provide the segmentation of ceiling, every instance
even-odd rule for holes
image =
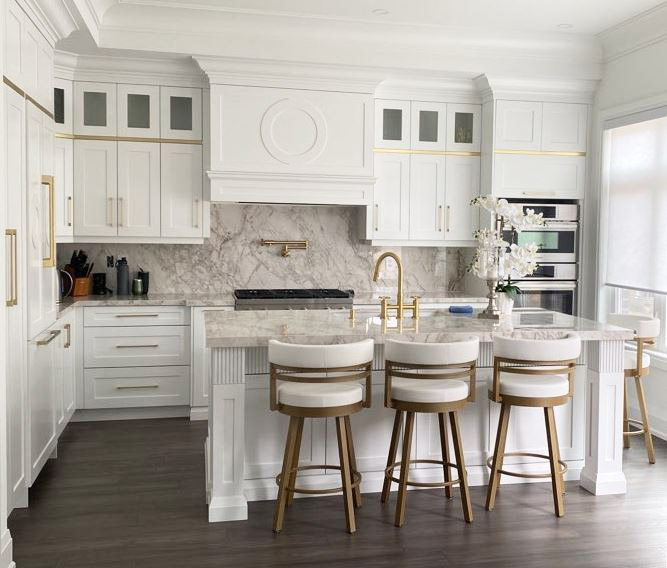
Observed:
[[[585,34],[597,34],[604,30],[662,3],[654,0],[462,0],[279,0],[169,0],[92,0],[103,23],[105,14],[111,15],[127,9],[130,5],[151,7],[156,10],[175,9],[214,11],[220,13],[319,19],[400,24],[424,26],[442,26],[450,28],[491,29],[497,32],[508,31],[539,32],[575,32]]]

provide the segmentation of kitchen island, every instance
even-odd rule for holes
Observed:
[[[622,494],[627,490],[622,466],[623,376],[623,343],[634,336],[630,330],[545,310],[517,310],[510,319],[502,322],[480,319],[473,315],[455,315],[443,310],[423,311],[420,319],[381,320],[376,311],[334,311],[260,311],[210,312],[205,315],[206,342],[211,354],[209,422],[206,449],[207,498],[210,522],[247,519],[247,501],[276,498],[275,475],[280,472],[287,417],[269,410],[269,392],[267,346],[270,338],[295,343],[346,343],[370,337],[375,340],[372,407],[352,416],[358,470],[363,474],[362,492],[375,492],[381,489],[394,412],[383,407],[384,362],[383,343],[387,338],[441,343],[473,336],[480,337],[476,401],[465,408],[460,417],[470,485],[482,485],[488,481],[487,458],[492,454],[499,407],[486,398],[493,365],[492,337],[499,335],[538,339],[558,338],[570,330],[578,333],[584,343],[576,374],[573,400],[555,410],[562,458],[568,465],[567,479],[578,479],[584,488],[595,495]],[[541,409],[519,407],[511,417],[507,451],[545,453],[546,442]],[[336,434],[329,419],[308,420],[304,429],[300,465],[337,464]],[[419,414],[416,423],[414,454],[417,459],[439,459],[440,448],[437,422],[431,415]],[[337,485],[339,474],[332,470],[300,476],[300,485],[318,488]],[[544,463],[523,457],[505,461],[517,471],[531,473],[544,471]],[[417,466],[410,476],[424,482],[442,478],[442,467]],[[523,482],[504,475],[503,482]]]

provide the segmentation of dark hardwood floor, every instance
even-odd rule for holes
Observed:
[[[365,494],[363,508],[357,512],[358,531],[353,537],[344,532],[344,515],[340,497],[299,499],[288,512],[284,532],[277,536],[271,532],[274,501],[249,503],[249,521],[207,524],[204,501],[203,446],[205,423],[178,419],[70,424],[62,436],[57,460],[50,460],[30,493],[31,507],[13,512],[9,522],[14,541],[14,555],[18,568],[87,568],[322,567],[543,567],[665,568],[667,564],[667,443],[656,440],[657,464],[649,467],[641,440],[633,438],[633,448],[625,452],[628,495],[595,498],[572,483],[567,485],[566,516],[560,520],[553,516],[550,483],[502,486],[494,512],[484,511],[485,487],[471,488],[475,518],[472,526],[464,523],[457,489],[454,500],[447,502],[440,491],[417,491],[409,493],[407,522],[401,530],[393,526],[394,493],[388,507],[380,505],[379,494]]]

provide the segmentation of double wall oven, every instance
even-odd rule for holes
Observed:
[[[519,280],[518,284],[522,292],[517,298],[517,307],[532,308],[541,308],[573,315],[577,314],[578,284],[579,272],[578,261],[579,239],[579,206],[573,203],[533,202],[516,201],[524,210],[531,209],[538,213],[542,213],[546,224],[524,230],[519,233],[504,231],[505,241],[522,245],[535,243],[538,247],[538,268],[533,274]]]

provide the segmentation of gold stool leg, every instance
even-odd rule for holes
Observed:
[[[645,395],[642,382],[641,377],[635,377],[638,402],[641,414],[645,440],[649,463],[655,464],[655,455],[649,421],[649,417],[647,408]]]
[[[473,522],[473,515],[467,479],[467,471],[465,466],[463,449],[460,430],[458,422],[458,413],[455,411],[450,413],[450,420],[455,453],[459,476],[461,496],[465,521],[469,523]]]
[[[279,487],[274,517],[273,528],[273,532],[279,532],[283,529],[283,524],[288,492],[287,489],[290,477],[290,471],[293,462],[296,443],[298,424],[299,419],[295,417],[290,417],[282,469],[282,475]]]
[[[347,431],[345,421],[342,417],[336,417],[336,423],[342,484],[343,492],[347,531],[351,534],[356,531],[356,527],[352,495],[350,466]]]
[[[400,433],[402,414],[402,410],[396,410],[395,417],[387,462],[387,467],[394,463],[395,463]],[[385,503],[389,496],[392,482],[388,474],[385,474],[381,498],[381,502]]]
[[[397,503],[395,515],[395,525],[400,528],[403,524],[405,519],[405,512],[407,497],[407,484],[409,471],[411,452],[411,448],[414,420],[414,412],[408,411],[406,415],[406,421],[403,441],[401,469]]]
[[[623,448],[630,448],[630,435],[625,433],[629,431],[630,425],[628,418],[628,406],[627,383],[624,377],[624,409],[623,428],[624,432],[623,439]]]
[[[553,407],[546,407],[544,410],[550,461],[553,495],[555,511],[556,516],[561,517],[565,514],[563,495],[562,478],[558,461],[559,452],[558,447],[558,441]]]
[[[445,414],[450,414],[448,413],[438,413],[441,448],[442,458],[445,463],[450,463],[448,432]],[[451,480],[450,469],[449,465],[444,465],[444,478],[445,482],[449,482]],[[447,498],[452,498],[452,490],[451,486],[445,486],[445,494]]]
[[[301,446],[304,422],[305,418],[301,417],[298,420],[294,454],[292,465],[293,469],[297,468],[299,463],[300,448]],[[297,472],[293,471],[290,475],[290,478],[288,487],[295,487],[296,482]],[[288,490],[288,493],[286,505],[289,507],[293,503],[294,497],[294,492]]]
[[[496,496],[501,474],[497,471],[502,468],[506,442],[507,433],[510,415],[511,405],[502,403],[497,432],[493,459],[487,494],[486,509],[490,511],[494,509]]]
[[[353,477],[351,472],[357,470],[356,458],[352,433],[350,417],[346,415],[344,418],[347,437],[350,468],[351,468],[350,477]],[[360,488],[360,485],[353,488],[353,499],[355,507],[359,508],[362,504],[362,500]]]

